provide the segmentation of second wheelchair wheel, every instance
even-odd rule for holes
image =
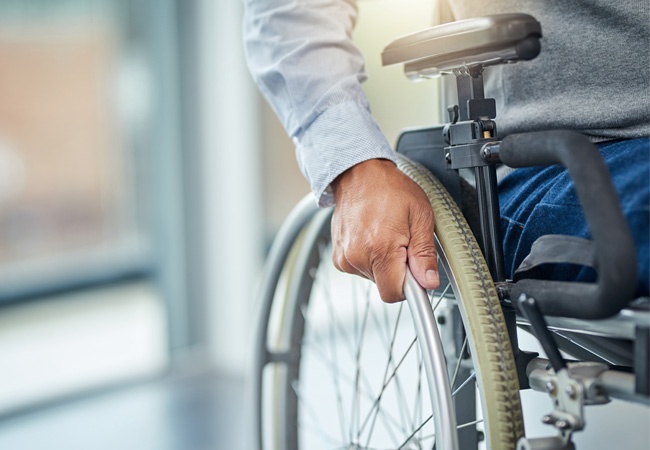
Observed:
[[[423,312],[410,311],[405,302],[389,305],[382,303],[373,284],[363,279],[338,272],[331,264],[330,213],[320,211],[303,231],[284,263],[283,276],[276,286],[264,351],[274,356],[260,366],[263,441],[265,449],[413,449],[462,450],[474,448],[514,449],[523,429],[516,370],[506,327],[495,290],[479,249],[459,210],[438,182],[422,167],[401,157],[398,166],[425,190],[434,209],[441,281],[440,289],[430,293],[426,307],[433,310],[436,323],[431,338],[439,335],[444,353],[427,349],[424,341],[431,337],[413,330]],[[441,366],[446,383],[430,383],[424,368]]]

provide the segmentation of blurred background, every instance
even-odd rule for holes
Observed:
[[[207,0],[0,0],[0,449],[249,449],[248,379],[256,314],[255,288],[272,238],[289,210],[309,191],[295,161],[293,145],[252,83],[245,64],[241,40],[242,1]],[[380,49],[396,37],[432,24],[432,2],[426,0],[360,2],[361,13],[355,38],[367,57],[370,80],[366,85],[374,112],[391,141],[401,127],[437,123],[434,84],[411,84],[397,68],[380,68]]]

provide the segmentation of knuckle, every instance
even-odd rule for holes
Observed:
[[[354,266],[360,269],[368,268],[369,264],[370,256],[373,252],[373,248],[368,241],[359,239],[352,242],[347,246],[345,254],[349,262]]]
[[[409,253],[413,256],[419,258],[434,258],[438,255],[434,244],[425,243],[427,244],[416,245],[411,248]]]
[[[387,304],[391,304],[399,302],[405,299],[401,298],[401,296],[394,296],[393,294],[393,296],[385,298],[384,297],[380,297],[383,302]]]
[[[382,300],[387,303],[394,303],[403,300],[404,296],[402,290],[403,277],[405,269],[406,259],[406,249],[402,247],[397,249],[385,249],[375,254],[372,260],[372,272],[377,282]]]
[[[393,287],[385,286],[379,289],[380,299],[385,303],[389,304],[398,302],[404,299],[403,293],[401,289],[396,289]]]

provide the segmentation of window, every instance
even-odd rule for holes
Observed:
[[[75,285],[135,275],[146,271],[148,250],[147,222],[149,215],[141,187],[146,184],[145,173],[139,173],[147,156],[139,146],[150,108],[151,82],[145,61],[136,52],[138,42],[126,33],[126,12],[121,2],[100,1],[18,2],[0,2],[0,175],[0,301],[13,300]]]
[[[194,70],[192,64],[177,64],[181,53],[178,29],[183,25],[180,4],[171,0],[0,0],[0,221],[0,301],[2,324],[0,328],[0,357],[11,369],[0,374],[0,409],[2,413],[138,377],[157,375],[174,356],[198,342],[202,323],[188,323],[201,315],[190,302],[186,281],[188,256],[185,244],[186,223],[192,212],[184,200],[193,196],[185,186],[184,171],[194,148],[188,144],[181,150],[182,106],[179,96],[181,70]]]

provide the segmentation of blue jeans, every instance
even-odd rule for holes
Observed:
[[[532,244],[538,237],[547,234],[562,234],[590,238],[589,230],[571,180],[566,170],[557,166],[518,169],[506,177],[499,185],[499,192],[506,273],[509,278],[529,252]],[[620,198],[622,210],[628,222],[635,243],[639,280],[636,295],[648,296],[650,271],[649,252],[650,228],[650,138],[608,142],[599,145],[603,158],[610,171],[615,188]],[[559,265],[545,268],[542,274],[546,279],[592,281],[596,275],[592,270],[568,265]]]

